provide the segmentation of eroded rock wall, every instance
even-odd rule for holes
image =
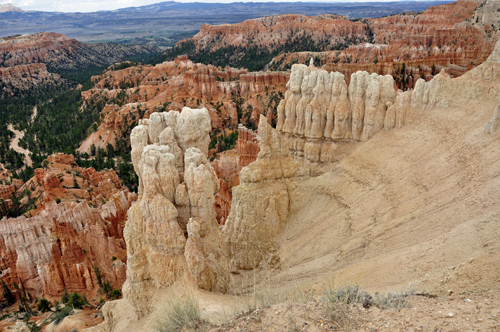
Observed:
[[[86,201],[69,206],[63,203],[57,204],[54,200],[45,204],[45,210],[33,217],[3,218],[0,222],[0,230],[1,278],[8,284],[22,280],[26,288],[32,295],[56,298],[61,296],[65,288],[70,292],[91,293],[98,288],[92,265],[98,266],[101,270],[105,281],[110,281],[118,290],[125,280],[126,251],[123,236],[123,221],[130,204],[132,194],[119,191],[100,209],[90,208]]]
[[[383,128],[387,109],[394,103],[396,92],[392,76],[382,76],[365,72],[353,73],[348,87],[343,74],[336,72],[329,73],[313,66],[293,65],[292,71],[285,97],[278,106],[278,116],[277,129],[287,137],[293,156],[302,157],[312,162],[328,162],[333,159],[337,142],[352,140],[357,141],[366,141]]]

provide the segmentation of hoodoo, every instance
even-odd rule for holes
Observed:
[[[185,107],[180,113],[175,111],[160,113],[152,113],[149,119],[143,120],[133,130],[131,134],[133,165],[139,177],[139,200],[130,208],[124,233],[127,244],[128,257],[127,280],[123,287],[124,297],[132,306],[138,318],[152,311],[150,299],[154,290],[172,285],[176,280],[186,277],[199,287],[211,291],[225,292],[228,286],[229,278],[229,269],[224,243],[218,229],[214,205],[214,195],[219,188],[219,181],[212,167],[207,160],[210,127],[210,117],[206,109],[192,109]]]

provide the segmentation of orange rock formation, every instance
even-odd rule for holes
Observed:
[[[249,73],[244,69],[220,68],[209,65],[195,64],[185,57],[179,57],[174,61],[166,62],[153,66],[134,66],[120,70],[115,70],[111,67],[100,76],[94,76],[95,88],[81,93],[87,104],[94,103],[105,97],[107,103],[102,112],[103,121],[96,131],[83,142],[79,150],[89,152],[91,145],[104,148],[109,144],[116,146],[117,139],[127,143],[131,127],[142,118],[149,118],[149,114],[155,111],[170,110],[179,110],[184,106],[208,109],[211,119],[212,129],[221,132],[230,133],[237,129],[239,121],[256,125],[259,115],[265,113],[271,119],[279,102],[279,94],[285,92],[289,74],[282,72],[267,72]]]
[[[17,189],[17,195],[29,188],[31,192],[28,198],[35,200],[37,208],[17,218],[3,218],[0,222],[0,267],[2,271],[1,278],[8,284],[22,280],[28,291],[34,296],[59,297],[65,288],[70,292],[87,293],[90,299],[98,288],[93,266],[100,268],[104,281],[110,281],[115,288],[120,288],[126,278],[126,249],[123,233],[127,211],[133,201],[137,199],[137,195],[122,188],[115,171],[97,172],[92,168],[77,167],[73,155],[53,154],[47,158],[47,168],[35,170],[35,176]],[[56,198],[62,202],[56,203]]]

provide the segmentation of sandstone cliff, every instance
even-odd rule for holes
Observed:
[[[495,171],[500,162],[496,152],[498,144],[498,105],[500,101],[500,42],[484,63],[458,78],[452,78],[443,71],[430,81],[418,80],[413,91],[390,94],[393,104],[384,103],[386,117],[377,117],[377,106],[370,103],[380,99],[382,88],[376,90],[379,94],[360,89],[359,77],[371,77],[363,73],[354,74],[348,89],[343,85],[345,104],[351,105],[347,132],[356,143],[347,143],[339,140],[337,144],[351,144],[350,150],[334,161],[329,171],[319,176],[285,181],[281,178],[264,179],[265,189],[258,181],[269,174],[273,167],[258,160],[241,171],[241,185],[233,189],[232,209],[223,232],[229,251],[232,271],[242,271],[259,265],[275,267],[271,279],[281,285],[285,279],[291,283],[319,281],[326,276],[334,274],[337,282],[354,282],[373,290],[393,289],[410,283],[423,292],[439,293],[444,283],[451,291],[487,287],[498,288],[498,263],[500,259],[498,241],[498,175]],[[297,140],[310,140],[324,134],[324,130],[306,130],[315,118],[301,120],[301,114],[313,114],[312,100],[318,96],[306,94],[307,102],[303,103],[304,95],[296,96],[294,126],[278,120],[281,130],[287,128],[288,132],[277,136],[276,142],[284,142],[286,137],[293,134]],[[285,100],[292,100],[293,93],[302,92],[304,85],[294,83],[311,81],[295,79],[300,70],[327,76],[313,68],[295,65]],[[307,172],[301,161],[309,157],[295,154],[294,158],[302,172]],[[361,121],[354,113],[365,115],[378,120]],[[328,133],[335,131],[336,119],[332,118]],[[261,153],[267,150],[266,140],[261,140]],[[292,139],[290,146],[283,144],[295,153],[296,147]],[[318,108],[325,113],[332,101]],[[265,235],[259,234],[261,228],[270,227]],[[358,98],[363,90],[369,98]],[[257,278],[265,273],[256,270]],[[258,217],[270,214],[258,222]],[[327,122],[327,115],[319,118]],[[267,221],[273,221],[273,226],[268,226]],[[264,189],[267,195],[259,196]],[[303,127],[297,126],[303,120]]]
[[[328,162],[333,161],[338,153],[339,146],[337,142],[352,141],[366,141],[383,128],[387,110],[394,103],[396,95],[393,78],[389,75],[381,76],[360,71],[352,74],[349,87],[341,73],[335,72],[329,73],[322,69],[315,68],[314,66],[294,65],[292,71],[285,98],[278,106],[278,117],[277,130],[284,134],[288,141],[293,155],[304,158],[311,162]]]

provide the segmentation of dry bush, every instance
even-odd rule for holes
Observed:
[[[202,318],[202,312],[199,306],[198,299],[194,294],[187,292],[181,295],[171,295],[161,309],[159,309],[153,321],[152,327],[155,332],[176,332],[181,330],[186,331],[202,331],[206,324]]]

